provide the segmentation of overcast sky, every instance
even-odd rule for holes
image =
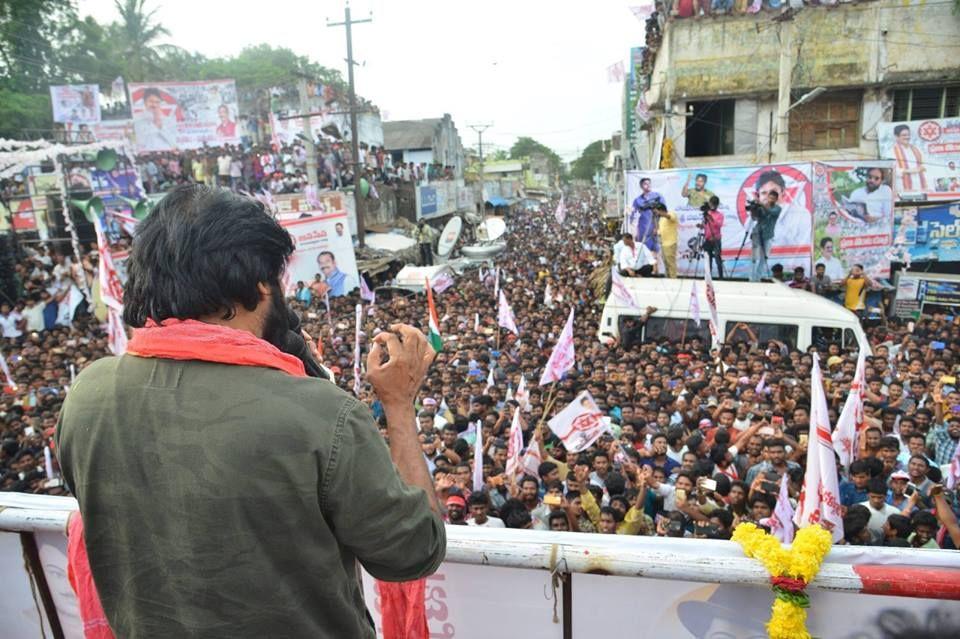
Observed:
[[[622,86],[607,82],[606,68],[621,59],[626,66],[630,47],[643,44],[644,25],[633,16],[628,5],[644,3],[637,0],[486,0],[481,2],[458,0],[355,0],[351,4],[355,19],[373,14],[373,23],[354,26],[354,57],[365,66],[357,67],[357,92],[377,104],[386,120],[415,119],[452,114],[465,146],[475,146],[477,137],[468,124],[489,123],[493,125],[484,135],[484,148],[508,148],[519,135],[533,136],[570,161],[590,142],[620,130]],[[276,0],[265,2],[209,0],[148,0],[147,8],[158,8],[157,17],[172,32],[168,42],[210,56],[234,55],[244,47],[263,42],[292,49],[328,67],[340,68],[346,78],[344,28],[326,28],[327,19],[343,21],[343,2]],[[113,0],[78,0],[79,12],[106,23],[118,19]]]

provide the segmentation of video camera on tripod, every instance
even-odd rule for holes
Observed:
[[[745,208],[753,220],[759,222],[766,216],[766,210],[760,202],[756,200],[748,200],[745,205]]]

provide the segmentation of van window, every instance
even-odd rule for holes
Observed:
[[[843,332],[843,348],[850,350],[859,348],[859,342],[855,333],[852,329],[846,328]]]
[[[811,344],[816,347],[819,352],[826,352],[830,344],[834,344],[841,345],[843,329],[837,327],[812,326]]]
[[[785,343],[788,347],[792,349],[796,348],[798,332],[798,325],[751,322],[742,322],[744,324],[749,327],[758,340],[761,345],[765,345],[768,340],[775,339]],[[732,342],[742,342],[748,340],[748,335],[739,329],[733,336]],[[734,322],[727,321],[727,325],[728,331],[741,322]]]
[[[644,333],[644,341],[654,341],[666,338],[678,342],[682,339],[688,341],[694,337],[700,337],[705,343],[710,344],[711,338],[707,321],[702,321],[699,328],[693,320],[687,319],[660,318],[653,316],[646,322]],[[684,334],[684,324],[686,324],[686,331]]]

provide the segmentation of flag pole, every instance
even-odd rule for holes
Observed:
[[[496,349],[499,354],[501,342],[501,328],[498,321],[497,327],[496,332],[497,330],[496,339]]]
[[[548,392],[547,398],[544,404],[544,410],[540,420],[535,428],[539,430],[546,421],[550,410],[552,410],[556,400],[555,394],[557,381],[553,381]]]

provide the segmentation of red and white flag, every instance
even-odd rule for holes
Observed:
[[[603,412],[598,408],[589,391],[583,391],[575,399],[556,415],[548,421],[548,426],[563,442],[565,450],[576,453],[586,449],[594,443],[603,433],[610,430],[609,422],[603,419]]]
[[[515,316],[503,291],[499,291],[498,314],[498,326],[508,330],[516,335],[520,335],[516,323]]]
[[[360,280],[360,295],[361,299],[367,301],[371,304],[375,303],[375,292],[372,291],[367,284],[365,277],[361,273]]]
[[[865,350],[860,348],[854,377],[847,397],[841,412],[837,420],[836,428],[832,434],[832,446],[839,458],[840,464],[847,469],[854,460],[857,450],[857,440],[858,434],[864,422],[864,405],[863,392],[865,380]]]
[[[538,477],[539,466],[542,462],[539,445],[532,437],[530,443],[525,452],[521,460],[520,474],[526,474]]]
[[[530,395],[526,388],[525,376],[521,374],[521,378],[513,398],[518,402],[519,408],[522,410],[526,410],[530,407],[529,401]]]
[[[641,307],[627,286],[625,281],[618,271],[615,264],[611,268],[611,292],[619,304],[626,307],[639,310]]]
[[[505,471],[508,477],[514,476],[521,467],[521,451],[523,447],[523,435],[520,420],[520,410],[515,410],[509,433]]]
[[[793,519],[795,513],[789,499],[789,493],[788,488],[789,476],[785,472],[781,478],[779,495],[772,515],[767,522],[772,534],[782,543],[788,544],[792,543],[795,533],[795,529]]]
[[[360,397],[361,385],[361,355],[360,340],[362,312],[362,304],[357,304],[355,308],[355,335],[354,352],[353,373],[354,375],[353,390],[356,397]]]
[[[698,288],[695,279],[692,283],[689,307],[691,319],[693,319],[697,327],[699,328],[701,324],[701,319]]]
[[[483,459],[482,428],[478,427],[476,429],[474,446],[472,488],[474,492],[482,491],[484,486],[483,469]]]
[[[643,93],[641,92],[637,100],[635,110],[635,114],[638,120],[645,124],[650,121],[652,117],[652,113]]]
[[[840,541],[843,537],[842,509],[839,492],[838,478],[830,429],[828,410],[818,355],[814,354],[811,376],[811,431],[808,445],[805,478],[793,523],[800,527],[819,524],[831,531],[834,542]]]
[[[624,65],[622,61],[619,61],[607,67],[607,79],[609,83],[619,83],[624,81],[625,73]]]
[[[108,315],[108,346],[115,355],[122,355],[127,349],[127,336],[122,317],[123,307],[123,288],[100,220],[97,215],[93,215],[93,221],[98,245],[99,263],[99,275],[101,299],[107,307]]]
[[[123,354],[127,349],[128,340],[124,323],[122,317],[122,312],[109,306],[107,310],[108,316],[108,345],[112,353],[118,356]]]
[[[710,331],[714,342],[718,344],[721,340],[719,332],[721,326],[718,313],[716,294],[713,284],[711,271],[708,267],[705,271],[705,284],[707,301],[711,317],[709,324]]]
[[[451,287],[455,283],[453,278],[447,271],[441,271],[434,276],[431,282],[431,286],[434,291],[439,294]]]
[[[574,309],[572,308],[560,337],[554,347],[539,383],[541,386],[561,379],[565,373],[573,367],[575,362],[575,354],[573,336]]]
[[[555,217],[558,223],[559,224],[563,224],[565,220],[566,216],[566,211],[563,194],[561,193],[560,199],[555,210]]]

